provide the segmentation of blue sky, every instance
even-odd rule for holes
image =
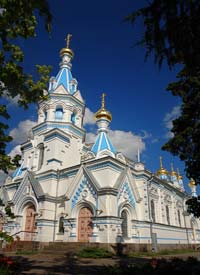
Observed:
[[[75,53],[72,70],[72,74],[78,81],[78,86],[89,110],[96,113],[100,106],[100,97],[103,92],[107,93],[106,106],[113,116],[113,120],[110,126],[112,130],[111,135],[118,143],[127,151],[130,145],[130,151],[139,146],[142,152],[141,159],[145,164],[147,169],[155,172],[159,166],[159,156],[162,155],[165,168],[170,169],[170,163],[173,162],[175,168],[179,167],[181,174],[184,174],[184,164],[168,153],[161,151],[161,147],[167,140],[171,120],[179,111],[180,100],[165,90],[169,82],[175,81],[176,71],[169,71],[165,63],[160,71],[153,62],[153,58],[144,63],[145,50],[141,47],[133,47],[134,43],[138,40],[143,29],[140,22],[134,27],[128,22],[122,21],[126,16],[146,2],[146,1],[117,0],[97,1],[88,0],[82,1],[62,1],[50,0],[50,8],[54,18],[51,37],[46,33],[42,24],[38,25],[37,37],[26,41],[18,41],[25,52],[24,65],[27,72],[34,74],[34,64],[45,64],[54,66],[51,75],[57,75],[60,60],[59,53],[60,49],[65,46],[65,38],[68,33],[73,33],[71,47]],[[22,140],[16,136],[20,130],[19,122],[24,130],[30,121],[37,121],[37,106],[31,106],[25,113],[21,108],[20,111],[12,101],[9,106],[9,110],[12,117],[10,121],[10,129],[16,138],[16,142],[8,147],[8,152]],[[89,132],[95,132],[95,127],[91,122],[85,126]],[[117,140],[117,132],[122,140]],[[29,121],[23,125],[24,120]],[[189,181],[185,179],[185,184]]]

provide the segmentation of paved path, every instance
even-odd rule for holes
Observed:
[[[53,255],[45,254],[47,255],[42,254],[28,255],[16,255],[8,253],[6,254],[11,257],[16,261],[19,262],[20,269],[17,271],[17,275],[23,275],[27,274],[32,275],[77,275],[91,275],[100,274],[102,269],[104,266],[123,265],[129,263],[144,263],[148,261],[152,257],[140,258],[133,258],[129,259],[125,258],[105,259],[80,259],[72,258],[66,255]],[[192,253],[188,254],[180,255],[165,256],[165,258],[175,257],[179,257],[183,259],[189,256],[197,257],[200,261],[200,252],[196,253]],[[164,258],[164,256],[156,257],[157,258]]]

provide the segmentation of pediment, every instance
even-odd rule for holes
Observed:
[[[70,192],[68,194],[69,198],[71,201],[71,207],[74,208],[76,204],[85,201],[90,201],[95,205],[97,202],[97,198],[99,186],[98,184],[89,171],[83,165],[79,170],[75,178],[72,182],[71,184],[71,188],[69,188]]]
[[[53,94],[69,94],[69,93],[62,84],[58,86],[53,92]]]
[[[15,205],[23,199],[24,199],[25,196],[29,196],[34,197],[37,199],[39,196],[43,194],[43,192],[38,181],[37,183],[36,180],[32,174],[31,172],[27,171],[24,176],[18,188],[13,197],[12,201]]]
[[[120,175],[114,187],[115,188],[118,190],[119,194],[129,190],[130,197],[129,195],[130,202],[132,197],[133,198],[135,202],[139,203],[142,199],[139,193],[138,188],[134,179],[131,173],[130,168],[126,168]]]

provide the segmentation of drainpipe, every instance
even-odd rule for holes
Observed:
[[[53,236],[53,242],[55,242],[56,227],[57,210],[57,206],[58,202],[57,204],[58,191],[59,183],[60,175],[60,171],[61,170],[57,169],[57,180],[56,191],[56,195],[55,199],[56,199],[55,205],[54,220]]]
[[[150,204],[149,188],[151,185],[151,183],[153,179],[153,173],[151,173],[151,177],[147,180],[147,188],[148,204],[149,219],[150,223],[150,230],[151,246],[152,250],[153,248],[153,237],[152,232],[153,234],[152,225],[152,216]]]

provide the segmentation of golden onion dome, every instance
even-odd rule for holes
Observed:
[[[183,178],[180,174],[178,167],[177,170],[177,178],[178,180],[182,180]]]
[[[95,114],[95,116],[94,114],[96,120],[103,119],[103,118],[109,120],[111,123],[112,119],[112,114],[108,111],[105,109],[105,98],[106,94],[104,92],[102,95],[101,109],[98,110]]]
[[[173,167],[173,163],[171,163],[171,170],[170,175],[173,176],[177,177],[177,173],[175,172]]]
[[[72,50],[68,47],[70,46],[70,42],[72,35],[70,34],[68,34],[66,40],[65,38],[66,43],[66,47],[61,49],[60,52],[60,56],[63,56],[65,54],[69,54],[71,57],[72,58],[74,57],[74,53],[73,50]]]
[[[188,184],[189,187],[196,186],[196,181],[195,183],[194,179],[191,178],[190,182]]]
[[[160,167],[158,171],[157,170],[157,174],[158,176],[163,175],[167,175],[168,173],[168,171],[163,167],[162,162],[162,157],[160,157]]]

